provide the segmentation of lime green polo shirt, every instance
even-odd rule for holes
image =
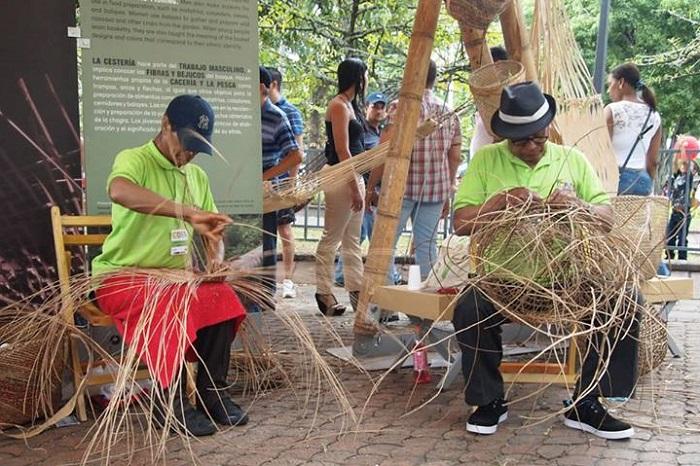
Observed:
[[[124,267],[181,269],[191,266],[193,229],[190,224],[181,219],[152,215],[141,214],[113,202],[112,207],[112,230],[104,242],[102,253],[92,261],[93,275]],[[117,155],[107,182],[107,191],[113,179],[119,177],[124,178],[164,197],[186,205],[194,206],[206,211],[217,212],[213,199],[207,175],[200,167],[192,163],[179,168],[172,164],[157,148],[152,140],[143,146],[124,150]]]
[[[544,154],[535,167],[531,167],[511,153],[508,147],[508,140],[485,146],[475,154],[454,198],[454,209],[483,204],[493,195],[512,188],[525,187],[545,198],[552,190],[563,186],[567,183],[572,186],[578,198],[592,204],[608,204],[610,200],[592,166],[581,152],[577,149],[547,142],[544,149]]]
[[[455,196],[454,209],[484,204],[491,196],[512,188],[525,187],[545,198],[555,189],[568,185],[573,188],[577,197],[591,204],[609,204],[610,200],[593,168],[583,154],[576,149],[547,142],[544,149],[544,154],[535,167],[531,167],[523,161],[512,154],[508,148],[508,141],[485,146],[475,154]],[[500,238],[494,238],[486,257],[485,272],[505,280],[520,277],[528,277],[543,286],[550,286],[551,279],[548,269],[549,257],[536,257],[528,252],[527,238],[506,234]],[[566,244],[551,244],[550,252],[552,257],[565,248]]]

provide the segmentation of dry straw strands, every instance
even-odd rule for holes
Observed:
[[[540,82],[543,90],[556,98],[559,108],[554,127],[561,138],[562,143],[570,145],[575,144],[586,156],[593,166],[607,192],[613,194],[617,192],[619,174],[616,161],[607,130],[601,97],[594,91],[591,77],[574,36],[565,9],[561,0],[536,0],[531,42],[535,53]]]
[[[301,176],[295,179],[286,179],[274,185],[267,183],[263,196],[263,212],[266,213],[303,204],[323,190],[330,189],[345,183],[362,174],[367,173],[384,162],[391,142],[387,141],[371,149],[332,166],[328,166],[320,171]],[[418,127],[416,138],[422,138],[433,132],[441,122],[446,119],[446,115],[436,115],[434,119],[427,120]]]

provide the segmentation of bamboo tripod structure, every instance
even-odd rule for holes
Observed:
[[[397,227],[416,131],[418,125],[421,103],[442,0],[419,0],[399,97],[396,128],[387,156],[382,184],[386,188],[381,190],[376,219],[365,268],[365,274],[354,322],[354,331],[356,335],[375,335],[378,325],[369,317],[369,302],[376,288],[385,282],[392,255],[389,251],[393,251],[395,234]]]

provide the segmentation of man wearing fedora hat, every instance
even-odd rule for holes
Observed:
[[[556,103],[553,97],[543,93],[535,82],[525,82],[506,87],[502,93],[499,111],[494,114],[491,121],[493,132],[505,140],[499,143],[485,146],[475,154],[455,196],[455,230],[458,235],[470,235],[483,224],[511,206],[516,206],[528,201],[563,208],[573,207],[586,208],[608,231],[612,224],[612,211],[609,199],[592,167],[580,151],[548,142],[550,124],[556,113]],[[501,325],[506,320],[485,296],[471,286],[459,299],[454,312],[453,322],[462,353],[462,367],[465,378],[465,402],[477,408],[467,421],[467,430],[479,434],[494,434],[498,424],[506,420],[508,411],[504,397],[504,385],[499,369],[502,356]],[[585,431],[606,439],[627,439],[635,433],[630,425],[611,416],[598,400],[598,396],[617,397],[630,397],[636,377],[637,340],[638,330],[637,319],[631,319],[627,336],[619,340],[613,349],[609,351],[606,370],[589,395],[578,396],[594,384],[601,358],[596,351],[588,351],[576,388],[574,399],[578,401],[565,413],[565,426]]]

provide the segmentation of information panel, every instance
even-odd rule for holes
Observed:
[[[258,57],[257,2],[250,0],[81,0],[80,4],[82,76],[82,99],[88,210],[92,213],[106,213],[110,208],[105,183],[115,156],[122,149],[142,145],[157,134],[162,116],[169,101],[178,94],[197,94],[209,101],[215,112],[213,144],[221,155],[200,154],[193,160],[209,174],[216,203],[220,211],[232,214],[260,213],[262,208],[260,110],[258,92]]]

